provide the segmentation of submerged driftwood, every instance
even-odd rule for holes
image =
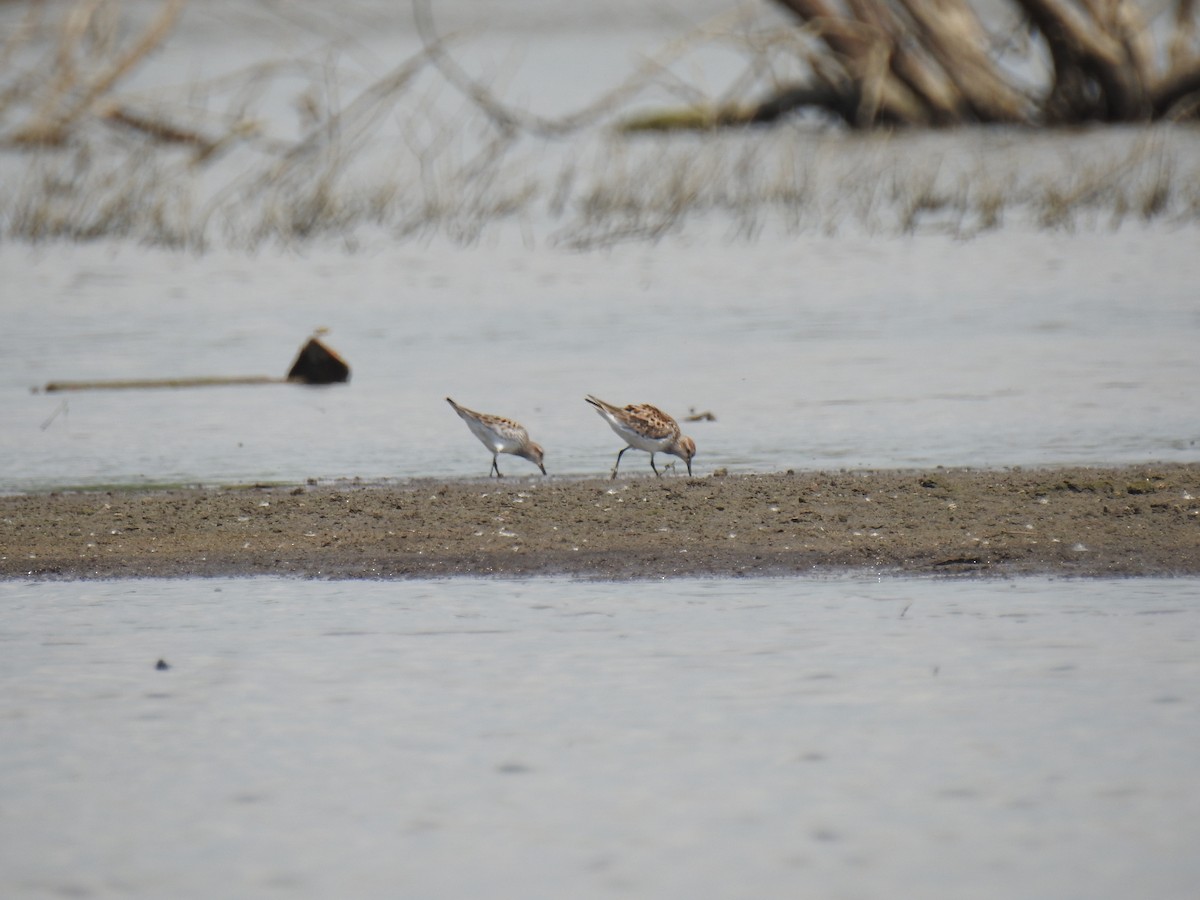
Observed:
[[[1164,47],[1156,47],[1142,7],[1132,0],[1005,0],[993,8],[1009,12],[989,26],[968,0],[775,0],[800,21],[800,52],[809,75],[805,81],[781,86],[759,104],[653,114],[626,123],[625,130],[661,130],[766,123],[797,109],[820,109],[857,128],[895,125],[949,126],[975,123],[1060,126],[1091,122],[1123,123],[1200,118],[1200,53],[1197,49],[1197,0],[1174,0]],[[1037,85],[1015,73],[1035,71],[1045,67],[1049,80]]]
[[[319,385],[345,382],[349,380],[350,367],[338,354],[315,337],[309,339],[301,348],[286,377],[256,376],[216,376],[146,379],[56,381],[47,383],[42,390],[47,393],[68,391],[148,389],[273,384],[291,383],[296,384]]]
[[[93,390],[117,390],[242,385],[284,383],[287,379],[264,376],[215,376],[213,377],[192,377],[148,379],[96,380],[68,380],[49,382],[41,389],[46,393],[70,391]]]

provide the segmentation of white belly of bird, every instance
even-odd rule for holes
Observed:
[[[513,453],[521,448],[522,443],[519,437],[506,434],[502,431],[494,430],[474,421],[468,421],[469,427],[479,440],[494,453]]]
[[[674,442],[670,436],[663,438],[650,438],[606,416],[613,430],[619,435],[633,448],[652,453],[662,452]]]

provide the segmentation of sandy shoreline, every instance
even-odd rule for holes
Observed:
[[[0,497],[0,577],[70,579],[279,575],[331,578],[564,575],[613,579],[662,577],[809,574],[868,569],[889,573],[1067,574],[1080,576],[1200,574],[1200,464],[1055,469],[810,472],[722,477],[562,481],[531,479],[400,484],[61,492]]]

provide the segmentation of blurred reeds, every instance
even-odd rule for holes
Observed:
[[[700,41],[738,42],[753,74],[770,68],[754,55],[778,44],[738,23],[720,33],[709,28],[685,37],[580,113],[553,121],[510,108],[454,65],[453,39],[443,39],[425,22],[425,48],[374,79],[344,78],[335,57],[317,64],[267,59],[219,80],[158,92],[122,91],[122,83],[168,39],[182,9],[181,0],[166,2],[148,22],[132,23],[117,0],[83,0],[55,19],[43,4],[30,4],[22,25],[5,34],[0,65],[0,238],[11,241],[120,239],[199,251],[215,244],[246,249],[331,238],[352,244],[373,231],[404,239],[440,236],[467,244],[514,227],[522,239],[585,249],[626,241],[652,241],[694,225],[744,239],[772,229],[787,233],[860,231],[887,235],[931,231],[963,237],[1007,225],[1042,228],[1114,228],[1132,220],[1194,226],[1200,218],[1200,147],[1194,127],[1168,125],[1109,128],[1086,132],[1010,128],[849,132],[809,118],[779,121],[770,127],[627,133],[618,125],[650,90],[683,96],[690,91],[665,69]],[[264,96],[289,89],[296,120],[291,134],[271,117]]]

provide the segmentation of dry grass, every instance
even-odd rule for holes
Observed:
[[[1195,227],[1200,216],[1200,134],[1186,126],[1055,134],[1013,130],[852,134],[816,122],[787,122],[768,129],[626,134],[614,125],[650,89],[687,93],[665,67],[697,42],[717,39],[711,27],[680,41],[587,109],[554,122],[508,108],[454,65],[451,42],[428,30],[426,49],[371,81],[346,77],[334,58],[320,66],[268,62],[233,76],[149,98],[120,92],[121,82],[167,38],[181,4],[172,1],[140,28],[124,22],[119,3],[90,0],[76,4],[63,21],[49,21],[38,3],[0,47],[0,187],[0,235],[11,241],[122,239],[199,251],[215,243],[245,249],[331,237],[349,243],[381,231],[402,240],[441,236],[466,244],[511,227],[524,239],[584,249],[625,241],[653,241],[695,225],[722,227],[732,239],[750,239],[770,228],[790,233],[856,231],[889,235],[931,231],[965,237],[1008,225],[1061,229],[1118,227],[1129,219]],[[263,97],[285,85],[294,92],[295,133],[289,136],[260,109]],[[747,70],[754,77],[777,78],[780,72],[752,55]],[[765,42],[776,53],[779,44],[742,34],[743,47]]]

